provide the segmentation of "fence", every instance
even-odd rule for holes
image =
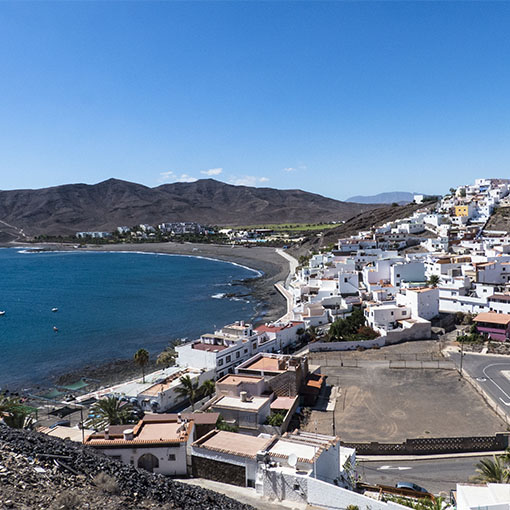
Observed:
[[[499,433],[493,436],[450,437],[448,438],[426,438],[408,439],[402,443],[382,443],[378,442],[362,443],[347,443],[342,442],[342,445],[348,447],[356,449],[356,453],[360,455],[393,455],[448,454],[455,453],[501,451],[506,449],[509,444],[509,433]]]

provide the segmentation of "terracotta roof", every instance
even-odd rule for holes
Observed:
[[[510,314],[501,314],[494,312],[484,312],[477,315],[473,320],[476,322],[484,322],[498,324],[506,325],[510,324]]]
[[[494,294],[487,299],[490,301],[496,300],[503,301],[510,301],[510,294]]]

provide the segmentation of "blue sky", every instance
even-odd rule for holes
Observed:
[[[300,188],[342,200],[352,195],[397,190],[436,193],[478,177],[509,177],[510,157],[510,3],[504,2],[124,2],[0,2],[0,189],[35,188],[74,182],[94,183],[112,177],[153,185],[210,176],[226,182],[282,188]]]

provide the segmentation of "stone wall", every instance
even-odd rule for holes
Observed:
[[[483,451],[501,451],[506,449],[509,444],[509,433],[499,433],[494,436],[455,437],[445,438],[426,438],[408,439],[402,443],[382,443],[378,442],[362,443],[342,443],[343,446],[355,448],[358,455],[393,455],[398,454],[405,455],[438,454],[457,453]]]
[[[246,486],[246,471],[245,467],[202,457],[194,456],[192,458],[192,473],[194,478],[203,478],[239,486],[244,487]]]

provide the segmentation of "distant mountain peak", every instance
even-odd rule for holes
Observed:
[[[346,202],[350,202],[366,204],[385,204],[398,203],[400,204],[413,202],[415,193],[408,192],[402,191],[395,191],[393,192],[385,192],[374,195],[366,196],[360,195],[351,197],[346,200]]]
[[[163,222],[182,221],[194,221],[207,225],[257,225],[281,223],[314,223],[346,220],[362,212],[374,209],[377,205],[348,203],[299,190],[285,190],[233,185],[209,178],[187,183],[169,183],[152,188],[132,182],[111,178],[96,184],[69,184],[55,187],[31,190],[16,190],[0,191],[0,216],[4,222],[24,231],[29,235],[47,234],[54,235],[67,235],[82,231],[112,231],[118,226],[145,223],[156,225]]]

